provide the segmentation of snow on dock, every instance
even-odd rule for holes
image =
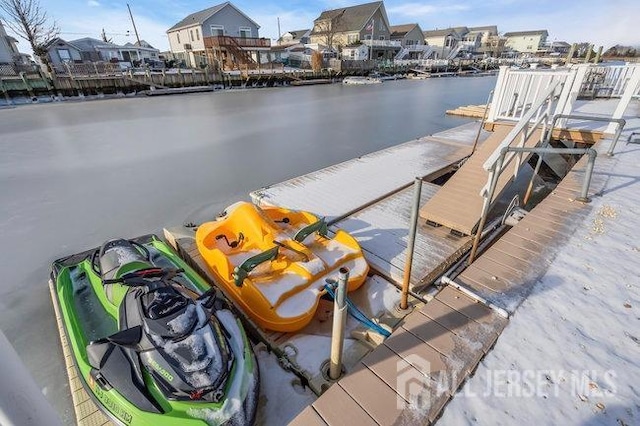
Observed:
[[[604,155],[611,142],[610,138],[594,145],[599,154],[589,194],[594,203],[576,202],[585,172],[586,157],[579,161],[553,192],[485,252],[454,281],[461,288],[445,287],[430,301],[407,316],[393,334],[294,420],[293,425],[337,425],[357,421],[364,424],[423,424],[436,422],[449,398],[453,398],[442,418],[443,424],[497,424],[528,423],[533,418],[555,424],[582,423],[636,424],[640,413],[637,406],[639,373],[634,363],[639,339],[633,327],[640,301],[637,264],[638,168],[640,152],[628,143],[626,149],[619,146],[613,159]],[[461,391],[456,391],[495,343],[505,327],[504,335]],[[628,141],[640,126],[635,110],[632,118],[627,120]],[[350,415],[337,417],[330,407],[337,407]],[[503,315],[512,314],[520,304],[519,312],[508,321]],[[416,392],[425,398],[416,400]]]
[[[414,187],[409,187],[353,214],[333,225],[331,230],[344,229],[357,239],[363,250],[369,265],[386,278],[400,286],[402,282],[408,242],[408,225],[410,221]],[[416,235],[415,250],[412,267],[411,287],[430,281],[439,275],[456,260],[461,251],[470,244],[471,238],[450,234],[448,229],[429,226],[420,221]],[[441,187],[437,185],[426,182],[422,185],[421,198],[421,206],[435,195]]]
[[[376,152],[252,192],[251,197],[257,205],[272,205],[313,212],[330,220],[342,218],[374,201],[384,197],[411,184],[415,177],[429,177],[433,179],[452,170],[453,166],[470,154],[470,149],[478,129],[479,123],[469,123],[464,126],[422,138],[380,151]],[[482,131],[480,141],[484,140],[490,133]]]
[[[640,416],[638,405],[640,373],[637,367],[639,337],[637,324],[640,305],[638,223],[640,199],[638,164],[640,160],[640,150],[632,143],[623,144],[640,128],[640,105],[635,104],[627,119],[626,130],[612,158],[603,155],[611,141],[596,145],[599,154],[595,164],[591,204],[583,205],[571,201],[576,195],[575,183],[582,180],[579,164],[551,196],[546,199],[492,248],[483,255],[458,280],[510,310],[521,304],[494,349],[446,409],[441,420],[443,424],[468,424],[471,418],[477,425],[529,423],[534,418],[549,424],[638,424]],[[505,262],[521,271],[539,262],[538,271],[528,274],[507,270]],[[536,261],[531,252],[538,251],[545,246],[548,252]],[[605,103],[592,102],[590,108],[600,112]],[[481,268],[500,278],[489,280],[486,273],[478,273]]]

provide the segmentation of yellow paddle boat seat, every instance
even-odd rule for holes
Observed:
[[[227,292],[258,325],[265,329],[286,332],[297,331],[309,323],[314,315],[321,296],[325,293],[324,286],[328,279],[338,281],[339,268],[346,267],[349,271],[348,292],[360,287],[366,279],[368,268],[360,247],[352,236],[340,229],[333,237],[329,237],[326,223],[311,213],[272,207],[260,208],[248,202],[240,202],[231,206],[215,221],[202,224],[197,230],[196,239],[198,250],[218,282]]]

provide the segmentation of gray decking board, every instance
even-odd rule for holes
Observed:
[[[499,240],[478,257],[476,261],[456,278],[457,282],[473,292],[512,313],[526,297],[540,275],[542,274],[562,243],[572,235],[581,219],[590,211],[590,205],[577,201],[587,163],[586,155],[576,163],[554,191],[537,205],[518,223],[514,226]],[[589,194],[599,193],[604,187],[611,164],[611,159],[603,155],[606,149],[600,141],[593,146],[600,153],[596,161]]]
[[[358,240],[370,265],[377,271],[397,284],[402,284],[403,272],[406,261],[406,253],[414,190],[412,186],[388,197],[383,200],[353,214],[332,226],[333,230],[342,229],[348,232]],[[416,239],[411,278],[412,286],[419,284],[424,278],[432,274],[444,265],[468,242],[470,238],[448,235],[449,230],[442,228],[434,228],[423,223],[420,219]],[[421,195],[421,205],[431,198],[441,187],[428,183],[423,183]]]

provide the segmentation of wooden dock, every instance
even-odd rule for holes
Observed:
[[[488,174],[482,167],[484,163],[496,149],[510,131],[510,127],[497,127],[491,135],[445,184],[420,210],[421,218],[437,226],[444,226],[468,236],[473,234],[480,219],[483,206],[483,199],[480,195],[481,190],[487,182]],[[502,193],[513,180],[513,175],[506,170],[499,178],[493,201],[499,198]],[[532,147],[539,143],[540,135],[540,130],[535,130],[523,146]],[[524,154],[520,163],[526,162],[529,156]]]
[[[112,424],[111,420],[100,410],[84,389],[71,352],[72,350],[68,342],[60,310],[56,302],[57,296],[55,292],[54,283],[50,279],[49,284],[49,288],[56,318],[56,323],[63,353],[66,371],[69,382],[69,387],[71,394],[76,422],[77,426],[106,426]]]
[[[384,425],[409,424],[429,424],[435,421],[445,405],[465,379],[476,367],[481,359],[490,349],[507,323],[506,319],[457,290],[447,286],[431,301],[406,317],[401,326],[381,345],[369,354],[352,370],[296,418],[290,425],[340,425],[353,424]],[[419,396],[425,397],[417,405],[415,398]]]
[[[465,117],[482,119],[487,117],[488,113],[488,105],[468,105],[466,106],[461,106],[457,108],[451,110],[447,110],[445,114]]]
[[[371,268],[384,277],[399,286],[402,284],[404,268],[407,254],[408,234],[413,198],[413,187],[408,187],[361,210],[334,224],[330,230],[344,229],[357,239]],[[448,229],[431,227],[420,221],[416,238],[411,279],[411,287],[417,287],[431,282],[455,262],[470,247],[471,241],[469,237],[450,234]],[[421,194],[421,206],[440,190],[441,186],[424,182]]]
[[[587,158],[582,158],[554,191],[481,255],[454,280],[462,289],[446,286],[430,301],[405,317],[400,326],[385,342],[370,353],[351,371],[289,424],[296,425],[330,425],[360,424],[383,425],[412,424],[432,424],[437,420],[445,405],[495,343],[508,322],[504,315],[512,313],[527,296],[539,276],[543,274],[548,263],[559,249],[562,240],[567,239],[590,209],[590,205],[575,200],[579,194]],[[599,193],[606,183],[607,157],[597,161],[590,194]],[[416,387],[407,386],[407,377],[420,385],[419,392],[427,398],[416,405]],[[607,147],[597,143],[596,148],[603,155]],[[491,309],[482,299],[494,304],[498,309]]]

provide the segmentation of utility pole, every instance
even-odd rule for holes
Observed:
[[[129,12],[132,23],[136,37],[138,45],[139,46],[141,45],[140,42],[139,36],[137,30],[134,19],[132,14],[131,9],[128,3],[127,2],[127,7]]]
[[[281,36],[281,32],[280,21],[279,17],[277,17],[278,34],[278,40],[280,40]]]

